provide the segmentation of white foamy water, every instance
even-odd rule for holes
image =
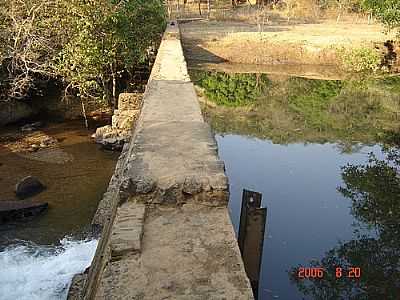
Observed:
[[[26,244],[10,247],[0,253],[0,300],[35,300],[66,299],[68,289],[72,279],[75,274],[83,272],[90,264],[94,255],[97,244],[97,240],[72,241],[67,239],[63,239],[60,246],[52,248]]]

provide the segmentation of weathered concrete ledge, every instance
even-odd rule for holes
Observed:
[[[101,237],[95,257],[87,276],[77,278],[72,289],[76,293],[68,295],[71,299],[253,299],[250,284],[246,276],[226,206],[229,198],[228,182],[224,170],[224,164],[218,159],[216,143],[209,127],[203,120],[193,85],[188,76],[180,40],[178,25],[169,25],[164,35],[143,100],[143,106],[129,144],[125,145],[108,190],[100,204],[92,224],[101,230]],[[80,293],[76,291],[80,281],[83,286]]]

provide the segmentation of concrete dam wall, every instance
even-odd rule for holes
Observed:
[[[130,143],[125,144],[107,192],[101,202],[92,223],[101,236],[95,257],[88,272],[75,277],[69,293],[69,299],[253,299],[250,284],[247,278],[228,213],[229,188],[223,162],[218,159],[216,143],[209,127],[203,120],[194,87],[189,78],[181,44],[178,25],[171,24],[166,29],[144,96],[140,116],[136,122]]]

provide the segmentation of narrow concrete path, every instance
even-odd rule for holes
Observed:
[[[229,197],[228,183],[224,170],[224,164],[218,159],[216,143],[209,127],[203,120],[193,85],[189,78],[180,40],[178,25],[169,25],[164,35],[144,98],[143,108],[130,144],[125,147],[112,182],[107,197],[114,200],[104,202],[99,208],[100,214],[94,220],[103,227],[103,235],[89,279],[91,291],[84,292],[86,299],[253,299],[250,285],[245,273],[226,205]]]

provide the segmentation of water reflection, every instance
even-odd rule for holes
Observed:
[[[342,176],[344,184],[338,188],[341,194],[351,202],[351,213],[357,221],[354,225],[354,239],[341,243],[326,253],[322,259],[311,262],[311,265],[322,267],[327,271],[325,276],[321,279],[309,280],[302,280],[297,277],[296,267],[292,271],[290,275],[292,280],[305,295],[309,295],[316,299],[398,299],[400,290],[400,180],[399,176],[400,164],[398,159],[400,154],[399,147],[385,147],[386,159],[379,159],[373,154],[369,155],[368,164],[348,164],[342,168]],[[338,266],[347,271],[350,267],[359,267],[362,272],[361,278],[336,278],[335,270]],[[364,233],[369,229],[369,234]]]
[[[379,141],[384,132],[390,130],[397,130],[400,112],[400,77],[381,79],[371,79],[338,81],[314,80],[302,78],[280,76],[249,74],[239,74],[231,75],[208,72],[194,72],[192,77],[199,87],[200,91],[200,96],[206,98],[206,103],[214,103],[213,108],[209,105],[203,105],[203,112],[207,120],[217,132],[224,134],[238,134],[272,140],[276,143],[284,144],[300,142],[336,143],[342,146],[343,152],[351,152],[354,144],[373,144]],[[246,92],[254,86],[259,87],[251,93]]]
[[[231,196],[229,206],[232,222],[237,230],[239,219],[242,188],[255,190],[263,194],[263,207],[268,207],[267,233],[264,239],[264,245],[259,293],[259,299],[290,299],[302,299],[303,295],[298,290],[289,280],[287,271],[296,265],[308,266],[311,259],[319,259],[340,240],[347,241],[353,239],[353,228],[354,218],[351,214],[349,204],[341,193],[337,191],[337,186],[343,185],[340,166],[350,163],[357,164],[366,163],[366,154],[373,152],[382,159],[380,146],[363,147],[359,153],[344,154],[339,151],[336,144],[301,144],[279,145],[267,140],[263,140],[236,135],[217,135],[220,156],[224,160],[230,184]]]
[[[399,125],[400,101],[400,78],[395,78],[342,81],[327,81],[275,76],[261,79],[265,83],[259,93],[236,105],[227,104],[216,100],[209,94],[222,95],[232,76],[224,76],[224,84],[211,86],[200,83],[200,97],[207,98],[203,103],[203,114],[216,132],[220,156],[225,162],[230,183],[231,197],[229,205],[232,222],[237,230],[240,211],[241,192],[243,188],[259,191],[263,194],[263,205],[268,207],[267,232],[265,238],[258,299],[397,299],[400,294],[400,239],[399,235],[400,199],[400,152],[396,145],[400,145]],[[316,280],[298,280],[296,271],[299,266],[307,267],[314,266],[326,268],[324,278]],[[343,268],[344,275],[349,267],[361,267],[361,278],[356,280],[343,277],[337,280],[335,272],[338,266]],[[245,84],[254,84],[257,74],[248,74]],[[193,79],[198,82],[205,79],[197,74]],[[230,80],[235,83],[240,77]],[[199,74],[203,76],[219,76]]]

